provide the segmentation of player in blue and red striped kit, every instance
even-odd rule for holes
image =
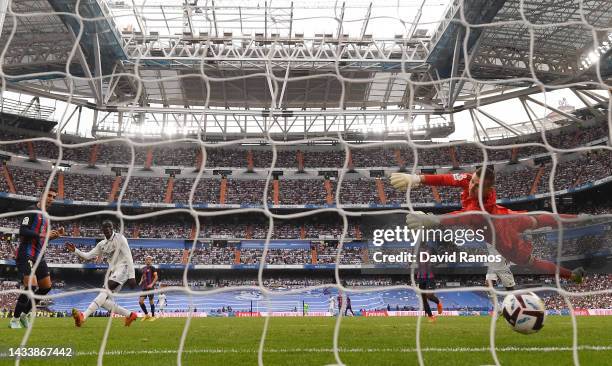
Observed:
[[[429,262],[421,261],[419,259],[416,275],[416,279],[420,290],[434,290],[435,288],[434,275]],[[430,322],[434,322],[436,318],[433,314],[429,302],[430,301],[435,303],[437,307],[437,311],[440,316],[443,312],[443,306],[441,301],[433,292],[425,293],[421,292],[421,297],[424,310]],[[416,258],[420,258],[420,252],[429,252],[427,248],[419,248],[419,252]]]
[[[153,290],[158,279],[158,274],[156,268],[152,264],[152,257],[148,255],[145,259],[145,265],[142,269],[142,274],[140,282],[141,287],[143,291]],[[154,321],[155,319],[155,313],[154,294],[147,294],[139,297],[139,304],[145,315],[142,320],[143,321],[149,320]],[[146,306],[144,302],[146,296],[148,297],[151,310],[151,315],[149,315]]]
[[[51,290],[52,284],[48,267],[44,258],[43,247],[46,235],[49,228],[49,220],[43,215],[42,208],[44,207],[49,208],[54,202],[57,192],[54,188],[50,188],[37,204],[26,209],[34,212],[27,213],[22,219],[19,231],[19,246],[16,252],[16,265],[24,288],[28,288],[31,282],[31,288],[35,295],[44,296]],[[25,294],[21,294],[17,300],[11,321],[9,327],[15,329],[29,326],[29,321],[27,316],[30,312],[32,308],[32,300]],[[65,234],[63,226],[58,229],[49,231],[49,240],[53,240]],[[40,261],[33,274],[32,270],[37,260],[42,256]],[[34,274],[34,278],[30,277]]]

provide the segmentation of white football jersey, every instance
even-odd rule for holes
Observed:
[[[90,252],[83,252],[78,249],[74,250],[77,255],[86,260],[94,258],[98,256],[103,256],[107,258],[109,263],[109,271],[113,272],[117,269],[122,268],[126,268],[128,278],[135,278],[135,273],[133,260],[127,239],[120,233],[113,232],[110,238],[100,241]]]

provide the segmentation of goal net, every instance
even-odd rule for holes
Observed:
[[[120,305],[139,313],[138,297],[164,294],[161,316],[185,316],[176,349],[158,351],[175,354],[179,365],[191,351],[188,344],[193,322],[200,316],[265,316],[256,350],[258,364],[265,364],[273,316],[336,316],[330,344],[324,349],[272,349],[275,353],[329,352],[337,364],[356,363],[346,353],[397,353],[399,358],[427,365],[428,352],[490,353],[490,363],[503,364],[501,352],[568,351],[578,366],[582,350],[594,350],[579,342],[578,315],[610,314],[610,181],[612,177],[610,106],[612,7],[609,1],[537,2],[493,0],[336,2],[180,1],[0,1],[2,110],[0,126],[1,276],[0,298],[8,316],[21,293],[33,302],[33,315],[19,345],[31,345],[41,316],[85,309],[101,290]],[[545,301],[548,313],[568,315],[571,323],[571,341],[566,347],[549,342],[534,348],[497,344],[498,310],[505,295],[532,291]],[[161,270],[157,286],[112,292],[107,285],[114,272],[106,269],[122,254],[110,251],[87,263],[65,249],[66,241],[87,252],[102,239],[101,223],[108,218],[130,242],[138,282],[147,257]],[[342,332],[348,313],[366,316],[416,316],[413,344],[358,348],[343,347]],[[489,314],[485,347],[430,347],[427,310],[438,311],[422,294],[439,296],[446,316]],[[113,333],[109,316],[96,357],[98,364],[118,364],[108,346]],[[46,266],[62,287],[39,293]],[[507,265],[515,290],[503,289],[503,280],[492,263]],[[31,259],[29,286],[23,286],[19,256]],[[203,349],[201,354],[241,352],[238,345],[228,350]],[[51,206],[43,203],[52,189],[58,198]],[[43,223],[35,228],[25,217],[34,215]],[[400,171],[400,188],[389,177]],[[61,226],[66,230],[58,239],[52,236]],[[79,275],[79,289],[69,285]],[[34,239],[40,234],[40,256]]]

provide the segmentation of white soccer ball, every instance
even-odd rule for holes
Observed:
[[[527,293],[511,294],[505,297],[502,306],[502,315],[514,331],[524,334],[529,334],[537,332],[543,327],[546,316],[546,311],[544,302],[532,291]]]

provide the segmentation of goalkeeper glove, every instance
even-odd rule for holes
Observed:
[[[406,223],[407,227],[414,230],[418,229],[432,227],[440,225],[440,219],[435,215],[431,213],[427,214],[421,211],[415,211],[415,212],[407,215],[406,219]]]
[[[410,186],[413,188],[417,187],[421,185],[421,177],[420,175],[400,173],[393,173],[390,178],[390,181],[394,188],[401,190],[406,190]]]

